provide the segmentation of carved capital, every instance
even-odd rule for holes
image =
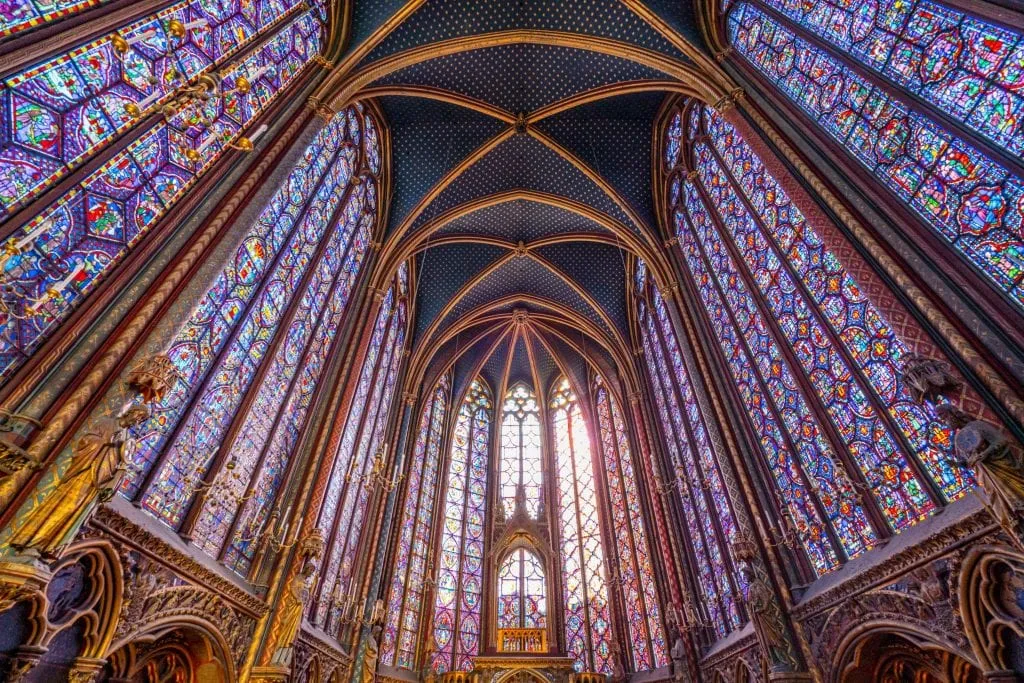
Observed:
[[[735,52],[733,46],[728,46],[728,47],[715,53],[714,56],[716,62],[721,63]]]
[[[745,95],[741,88],[736,88],[713,104],[713,107],[723,114],[734,108],[744,97]]]
[[[325,123],[329,123],[332,120],[336,113],[331,107],[324,103],[317,96],[311,96],[307,101],[306,106],[317,116],[322,119]]]
[[[316,55],[311,61],[318,66],[326,70],[330,70],[334,67],[333,63],[321,55]]]

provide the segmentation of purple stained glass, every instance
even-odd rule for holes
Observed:
[[[760,219],[759,223],[748,227],[759,229],[756,234],[733,235],[734,242],[749,256],[751,249],[774,249],[781,265],[786,264],[807,290],[818,313],[830,326],[864,375],[874,393],[884,405],[933,480],[949,500],[960,497],[972,480],[968,472],[953,464],[952,431],[939,420],[932,406],[920,406],[911,396],[901,376],[901,360],[908,350],[881,314],[864,294],[836,256],[826,248],[821,239],[759,159],[731,126],[715,111],[707,110],[709,134],[715,147]],[[778,278],[764,288],[793,282],[785,278]]]
[[[0,218],[7,215],[78,166],[116,136],[134,126],[137,121],[125,108],[146,100],[152,107],[170,99],[177,87],[220,64],[259,37],[271,22],[250,15],[240,3],[231,3],[230,11],[207,11],[202,1],[179,2],[153,15],[124,26],[118,33],[133,46],[122,58],[113,48],[112,33],[4,79],[0,94],[0,179]],[[307,32],[297,49],[309,60],[319,49],[320,23],[312,14],[306,13]],[[167,30],[171,20],[192,26],[184,40],[172,37]],[[258,2],[259,15],[266,15],[268,2]],[[286,72],[294,67],[279,59],[278,68]],[[294,0],[287,0],[285,11],[301,4]],[[225,80],[225,89],[234,85],[231,78]],[[0,10],[0,28],[5,17]],[[285,72],[280,81],[290,80]]]
[[[10,376],[111,272],[226,150],[225,146],[289,84],[293,75],[317,53],[320,28],[307,12],[280,29],[247,57],[231,73],[270,64],[284,71],[269,82],[258,81],[266,95],[258,101],[250,92],[244,114],[236,112],[230,104],[225,111],[209,112],[216,119],[212,127],[217,139],[198,166],[185,158],[182,150],[203,144],[193,107],[146,131],[121,152],[85,178],[10,237],[21,246],[21,251],[4,266],[12,287],[0,294],[5,303],[0,309],[0,380]],[[0,173],[0,177],[17,180],[17,173]],[[0,198],[5,193],[0,179]]]
[[[452,440],[448,472],[445,481],[444,520],[441,529],[439,561],[436,578],[431,668],[437,673],[471,669],[474,656],[480,651],[480,619],[483,592],[482,575],[484,551],[484,530],[490,420],[493,407],[489,390],[481,380],[472,383],[461,404]]]
[[[891,3],[870,0],[854,3],[832,0],[808,4],[793,0],[759,0],[825,41],[832,47],[896,86],[917,97],[1018,157],[1024,153],[1024,36],[943,5],[925,0]]]
[[[549,403],[552,431],[554,438],[561,541],[562,576],[565,630],[567,654],[575,659],[574,665],[577,671],[595,671],[604,675],[612,672],[610,612],[604,550],[598,513],[597,486],[589,436],[577,398],[567,379],[562,378],[556,385]]]
[[[765,306],[777,322],[800,367],[791,370],[804,373],[853,459],[858,466],[892,527],[900,531],[933,512],[935,507],[901,450],[895,437],[869,400],[863,389],[788,275],[757,229],[752,216],[733,190],[722,168],[707,146],[701,143],[696,146],[699,178],[718,212],[728,236],[710,228],[698,233],[729,305],[737,314],[748,318],[765,334],[770,334],[741,271],[722,240],[731,236],[739,245],[751,281],[760,289]]]
[[[425,588],[427,559],[431,545],[430,541],[435,509],[435,492],[448,405],[449,381],[447,373],[437,384],[430,401],[425,402],[412,460],[407,468],[408,480],[399,527],[399,535],[388,598],[387,618],[381,645],[381,661],[386,665],[415,669],[419,633]]]
[[[617,539],[618,563],[634,671],[644,671],[662,667],[668,662],[665,636],[661,623],[659,603],[650,548],[647,538],[625,422],[614,399],[598,377],[596,384],[596,403],[603,463],[608,479],[608,491],[612,525]]]
[[[892,95],[846,65],[834,55],[821,50],[752,4],[741,2],[729,13],[729,37],[737,51],[919,216],[930,227],[1019,306],[1024,307],[1024,238],[1024,182],[1016,173],[987,156],[959,136],[932,121],[904,99]],[[889,50],[889,64],[901,69],[900,60],[919,64],[918,75],[940,67],[943,58],[928,60],[923,53],[915,57],[913,47],[886,47],[883,39],[876,47]],[[980,110],[999,128],[1017,120],[1004,105],[983,105]],[[910,42],[929,33],[926,20],[917,15],[904,26],[903,33]],[[1020,82],[1021,59],[1017,56],[1009,60],[1006,83]],[[973,46],[982,52],[994,50],[980,39]],[[932,34],[931,42],[942,42],[951,35]],[[872,8],[873,3],[864,3],[860,7]]]
[[[321,525],[334,527],[329,535],[319,599],[315,604],[315,621],[333,635],[337,635],[338,623],[332,618],[338,607],[335,603],[335,596],[344,594],[349,590],[356,550],[364,528],[363,520],[369,497],[368,475],[377,457],[383,457],[384,434],[390,417],[398,374],[401,367],[406,330],[406,304],[396,293],[400,283],[394,282],[384,298],[389,303],[387,311],[382,307],[379,318],[387,312],[387,334],[381,348],[365,359],[361,382],[370,377],[369,398],[366,404],[352,402],[340,446],[346,451],[334,450],[335,467],[332,477],[340,471],[339,465],[345,462],[341,483],[345,484],[335,496],[331,506],[337,514],[327,514],[326,504],[321,511]],[[396,278],[404,278],[406,271],[402,269]],[[349,458],[343,458],[342,453],[349,453]]]
[[[325,204],[348,181],[355,156],[352,146],[344,143],[344,123],[339,120],[321,130],[283,184],[240,242],[232,257],[224,266],[170,344],[167,352],[177,368],[179,376],[173,388],[145,423],[136,428],[137,445],[127,463],[128,472],[121,486],[122,493],[131,498],[138,494],[140,485],[161,452],[169,435],[186,412],[188,405],[234,332],[246,317],[258,293],[263,292],[278,270],[279,261],[304,241],[298,227],[316,222],[309,211],[314,203]]]

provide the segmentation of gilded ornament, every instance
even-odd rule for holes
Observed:
[[[27,561],[56,558],[67,544],[71,542],[99,504],[113,498],[124,474],[124,457],[126,449],[131,440],[129,430],[149,417],[148,408],[133,404],[117,418],[102,417],[94,422],[73,445],[71,459],[67,469],[38,503],[14,522],[14,531],[6,544]]]
[[[289,581],[279,608],[279,618],[271,632],[268,646],[273,649],[272,665],[290,668],[294,650],[294,644],[301,627],[303,613],[316,579],[319,561],[323,555],[325,544],[323,536],[317,528],[299,543],[297,560],[299,569]]]

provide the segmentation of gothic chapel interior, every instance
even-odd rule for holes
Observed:
[[[1019,0],[0,0],[0,681],[45,683],[1024,683],[1024,4]]]

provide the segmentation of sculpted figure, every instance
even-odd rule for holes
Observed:
[[[686,647],[682,635],[678,634],[670,651],[670,655],[672,663],[672,670],[673,678],[676,683],[688,683],[689,679],[687,671],[686,656]]]
[[[915,401],[922,404],[926,400],[934,402],[945,394],[958,388],[960,383],[946,362],[930,358],[914,353],[908,353],[904,358],[901,375]]]
[[[1016,510],[1024,504],[1024,461],[996,426],[984,420],[974,419],[954,406],[942,403],[937,409],[940,416],[951,429],[955,430],[954,445],[959,465],[971,468],[979,484],[988,496],[990,507],[997,520],[1005,527],[1014,529],[1018,526]]]
[[[742,565],[740,572],[749,586],[744,600],[763,656],[767,661],[771,671],[792,671],[792,665],[785,639],[784,626],[779,620],[771,589],[756,573],[749,565]]]
[[[42,500],[21,519],[16,522],[15,530],[8,543],[11,547],[29,557],[55,558],[65,546],[73,540],[79,530],[100,503],[110,500],[115,493],[124,473],[124,453],[129,440],[128,430],[148,418],[149,412],[145,407],[136,405],[128,408],[118,418],[104,417],[94,422],[73,445],[71,460],[68,468]]]
[[[298,560],[299,568],[289,582],[279,608],[280,617],[270,637],[270,642],[275,649],[272,659],[272,664],[290,667],[294,644],[302,624],[302,616],[316,579],[318,564],[324,550],[324,540],[319,528],[315,530],[300,543]]]

